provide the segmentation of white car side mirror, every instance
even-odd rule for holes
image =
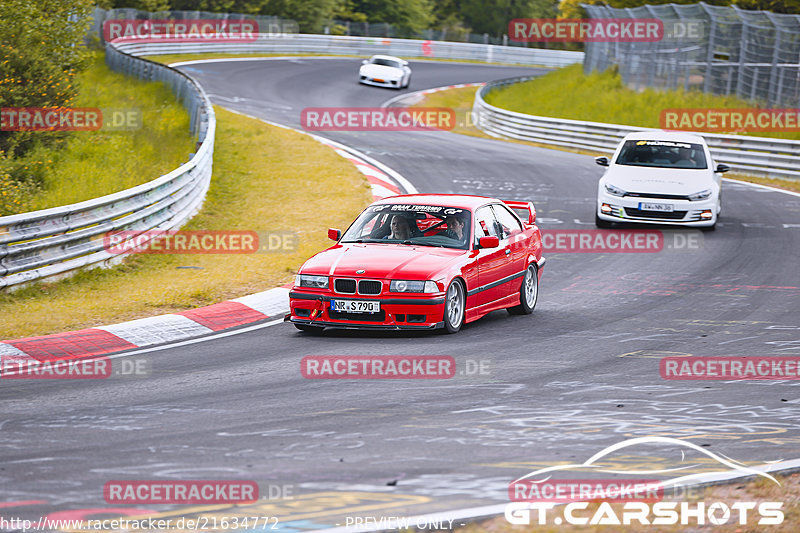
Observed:
[[[368,62],[369,61],[365,59],[363,60],[362,61],[362,65],[366,65]]]

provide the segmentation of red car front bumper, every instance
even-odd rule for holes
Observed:
[[[295,288],[290,293],[290,313],[287,319],[296,324],[322,327],[364,329],[395,329],[428,330],[443,327],[444,294],[422,294],[411,296],[394,297],[390,296],[366,298],[359,295],[356,299],[376,301],[380,302],[380,313],[351,313],[331,310],[331,299],[354,299],[353,297],[323,292],[302,291]]]

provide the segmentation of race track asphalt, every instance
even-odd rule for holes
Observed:
[[[797,381],[670,381],[660,378],[659,361],[664,356],[800,356],[800,197],[726,181],[722,217],[715,232],[669,231],[661,253],[548,253],[537,308],[529,317],[497,312],[467,326],[457,335],[336,331],[320,336],[305,335],[284,322],[198,343],[146,352],[152,372],[147,378],[76,381],[4,381],[0,390],[0,502],[22,502],[3,514],[34,517],[51,512],[106,507],[101,487],[114,479],[253,479],[266,496],[271,487],[289,487],[295,501],[262,501],[252,509],[279,517],[284,531],[333,527],[354,513],[385,517],[508,502],[507,483],[539,467],[584,461],[603,448],[629,438],[655,435],[679,438],[748,464],[800,458],[800,390]],[[356,132],[323,134],[361,151],[398,171],[422,192],[466,193],[535,201],[541,229],[592,229],[596,183],[602,172],[590,156],[438,131],[422,132]],[[398,92],[356,84],[357,59],[300,59],[218,62],[180,67],[200,82],[215,104],[296,128],[304,106],[379,106]],[[299,361],[306,355],[451,355],[463,371],[468,360],[488,362],[488,375],[460,375],[450,380],[307,380],[300,375]],[[540,69],[414,61],[411,91],[544,72]],[[680,463],[680,449],[652,446],[619,454],[608,464],[651,469]],[[680,248],[689,234],[698,240],[695,248]],[[138,505],[160,513],[175,506]],[[203,512],[195,508],[179,510],[181,516]],[[697,462],[712,470],[714,461]]]

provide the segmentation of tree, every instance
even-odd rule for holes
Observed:
[[[77,93],[74,81],[76,73],[86,67],[88,56],[83,42],[89,27],[93,0],[73,0],[66,2],[59,0],[0,0],[0,71],[0,101],[3,107],[50,107],[69,106]],[[62,136],[57,133],[0,131],[0,150],[8,158],[21,156],[37,142],[46,142]]]
[[[352,3],[356,12],[363,13],[371,23],[388,23],[397,27],[401,32],[410,33],[418,32],[429,28],[434,21],[433,6],[430,0],[354,0]]]
[[[508,27],[511,20],[519,18],[546,18],[555,17],[556,9],[555,0],[462,0],[459,10],[466,24],[476,33],[485,33],[497,37],[508,33]]]

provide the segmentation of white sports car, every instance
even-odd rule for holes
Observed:
[[[363,60],[359,72],[359,83],[399,89],[409,87],[411,76],[411,70],[408,65],[408,62],[397,57],[382,55],[374,55],[368,60]]]
[[[649,131],[630,133],[625,137],[617,148],[611,160],[605,157],[596,158],[597,164],[608,167],[598,186],[595,220],[598,227],[609,227],[611,222],[631,222],[657,224],[672,224],[714,229],[721,207],[721,174],[729,170],[728,164],[715,165],[705,140],[699,135],[684,133]]]

